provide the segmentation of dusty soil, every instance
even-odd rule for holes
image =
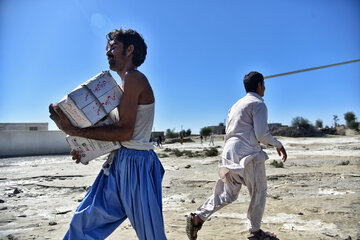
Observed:
[[[310,138],[278,138],[285,146],[289,157],[283,168],[276,168],[269,164],[274,160],[281,160],[274,149],[265,149],[270,158],[266,163],[268,180],[268,198],[262,227],[264,230],[276,232],[280,239],[347,239],[350,235],[352,239],[360,239],[360,135],[336,137]],[[87,166],[74,164],[69,156],[40,156],[36,157],[8,158],[0,159],[0,239],[61,239],[66,231],[70,220],[77,206],[97,175],[105,157],[98,158]],[[196,209],[212,192],[217,176],[217,164],[219,156],[209,157],[189,157],[185,156],[177,157],[167,150],[172,149],[187,150],[201,153],[208,143],[201,144],[199,138],[193,138],[196,142],[180,144],[168,144],[156,149],[166,170],[163,182],[163,202],[165,226],[168,239],[182,240],[186,239],[185,228],[185,216]],[[198,240],[245,239],[247,235],[246,222],[246,213],[250,198],[244,186],[237,201],[214,214],[199,233]],[[107,239],[137,239],[134,231],[127,220]],[[221,153],[223,144],[222,136],[216,136],[215,141],[217,148]]]

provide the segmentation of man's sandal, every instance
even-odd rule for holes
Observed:
[[[199,222],[197,226],[194,226],[194,220],[195,214],[193,213],[189,213],[191,214],[187,217],[187,221],[186,232],[189,239],[190,240],[196,240],[197,238],[197,233],[202,227],[203,223],[201,223]],[[196,236],[194,236],[194,233],[196,233]]]
[[[250,240],[279,240],[276,236],[275,234],[268,232],[264,232],[264,231],[260,229],[260,230],[254,233],[253,233],[247,237]]]

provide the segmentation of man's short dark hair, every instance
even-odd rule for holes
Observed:
[[[257,92],[257,89],[258,83],[264,82],[264,78],[262,74],[255,71],[253,71],[246,75],[245,76],[243,80],[245,89],[246,89],[246,92]]]
[[[108,43],[108,45],[110,40],[116,40],[122,43],[124,47],[123,52],[124,50],[123,54],[125,54],[125,50],[129,47],[127,46],[133,45],[134,47],[132,63],[137,67],[141,65],[145,60],[147,52],[147,46],[143,38],[139,33],[132,29],[128,29],[126,30],[123,28],[118,29],[120,30],[115,30],[107,34]]]

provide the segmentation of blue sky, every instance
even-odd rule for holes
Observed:
[[[105,55],[106,33],[122,26],[135,29],[143,35],[148,46],[147,61],[138,69],[146,74],[153,88],[156,99],[156,112],[154,126],[155,131],[170,129],[180,130],[189,128],[196,134],[202,126],[217,125],[226,119],[229,108],[240,98],[245,95],[242,82],[243,76],[253,70],[261,72],[264,76],[351,60],[360,59],[360,4],[359,0],[245,1],[234,0],[218,1],[213,0],[179,1],[106,1],[65,0],[61,1],[47,0],[0,0],[0,84],[0,122],[49,122],[51,130],[57,129],[48,116],[48,104],[57,102],[67,93],[91,77],[108,68],[107,60]],[[352,110],[360,120],[360,62],[351,64],[281,77],[266,80],[265,100],[269,111],[269,122],[279,122],[289,125],[294,117],[301,116],[315,123],[316,119],[322,119],[325,125],[332,125],[332,115],[339,115],[340,123],[344,123],[343,114]]]

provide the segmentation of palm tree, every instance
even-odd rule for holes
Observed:
[[[335,128],[338,124],[336,123],[340,120],[339,119],[337,115],[333,115],[334,126]]]

